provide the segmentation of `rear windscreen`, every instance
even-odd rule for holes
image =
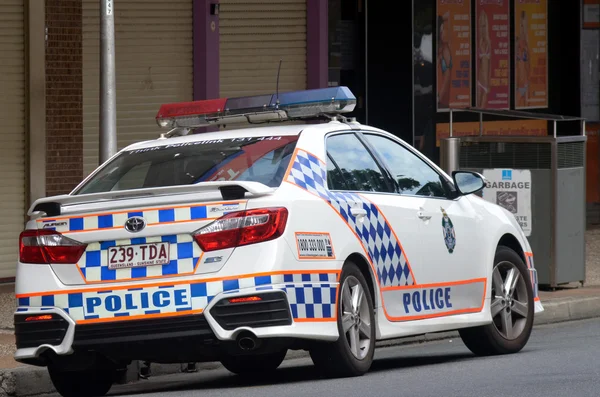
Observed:
[[[209,140],[165,145],[122,152],[73,194],[84,194],[135,189],[195,184],[207,181],[248,181],[259,182],[271,187],[278,187],[281,183],[288,166],[297,141],[298,136],[268,136]]]

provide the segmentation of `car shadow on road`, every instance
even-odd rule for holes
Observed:
[[[466,353],[438,354],[403,357],[393,357],[379,358],[373,362],[370,372],[375,372],[407,368],[440,364],[446,364],[464,360],[472,360],[476,358],[476,356],[468,352]]]
[[[218,389],[231,389],[262,386],[272,386],[319,381],[335,383],[336,379],[328,378],[320,374],[313,365],[304,363],[297,365],[280,367],[274,375],[253,376],[249,377],[238,376],[221,369],[183,376],[179,374],[175,377],[164,377],[164,381],[158,382],[139,383],[116,388],[109,394],[117,396],[134,395],[148,393],[195,391]],[[451,354],[438,354],[422,356],[388,357],[375,359],[370,370],[365,376],[379,372],[424,366],[453,363],[462,360],[475,359],[474,355],[470,353],[455,353]]]

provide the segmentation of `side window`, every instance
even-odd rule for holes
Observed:
[[[328,187],[332,190],[346,190],[380,192],[390,192],[390,189],[381,170],[371,155],[354,134],[341,134],[327,138],[326,147],[328,156],[327,163],[327,171]]]
[[[421,159],[400,144],[388,138],[379,135],[365,134],[367,140],[384,160],[397,183],[397,187],[400,193],[412,195],[440,197],[447,198],[450,194],[447,184],[443,182],[442,176]]]
[[[327,185],[330,190],[352,190],[348,186],[345,181],[342,173],[340,169],[335,165],[330,156],[328,156],[327,163]]]

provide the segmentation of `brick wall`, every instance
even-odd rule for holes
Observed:
[[[46,48],[46,159],[47,163],[46,180],[47,185],[46,190],[47,195],[53,195],[67,193],[79,183],[83,176],[83,125],[82,102],[82,7],[81,0],[46,0],[46,9],[45,14],[48,38]]]

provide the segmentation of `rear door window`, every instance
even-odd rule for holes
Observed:
[[[391,188],[388,184],[382,170],[367,149],[353,133],[348,133],[331,136],[327,138],[326,145],[328,158],[327,159],[327,169],[328,187],[332,190],[363,191],[368,192],[392,192]]]
[[[153,147],[122,152],[81,187],[75,194],[84,194],[145,188],[187,185],[211,181],[248,181],[259,182],[271,187],[278,187],[281,183],[295,148],[298,136],[247,137],[190,142]]]

